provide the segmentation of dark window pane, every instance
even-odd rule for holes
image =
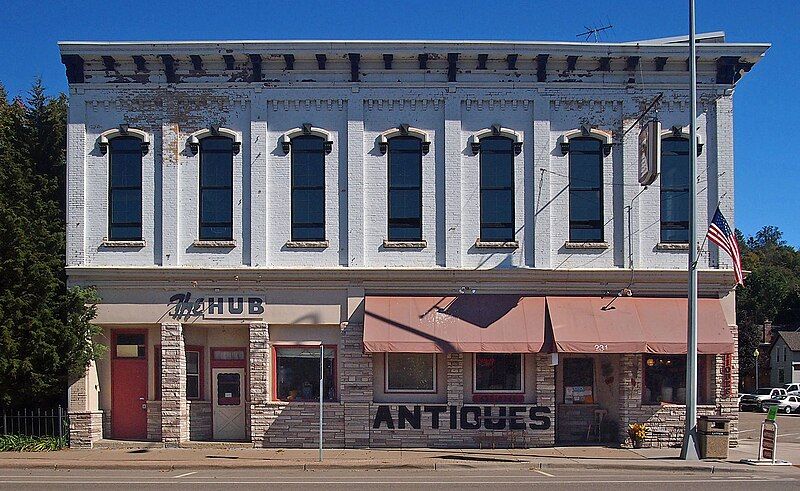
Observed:
[[[203,240],[230,240],[232,236],[232,226],[214,226],[204,225],[200,227],[200,238]]]
[[[420,226],[406,226],[390,223],[388,233],[388,237],[390,241],[416,241],[421,240],[422,235]]]
[[[186,368],[187,374],[199,374],[200,367],[199,366],[199,352],[193,351],[188,351],[185,353],[186,357]]]
[[[241,375],[238,373],[217,373],[217,393],[218,405],[239,405],[241,401]]]
[[[186,380],[186,399],[199,399],[199,375],[187,375]]]
[[[141,140],[133,137],[120,137],[109,140],[109,239],[114,240],[141,240],[142,204],[141,188],[142,184],[142,165]]]
[[[514,241],[514,232],[512,226],[482,226],[480,232],[481,236],[481,240],[491,242],[497,241],[504,242]]]
[[[387,353],[385,370],[387,375],[387,390],[396,391],[433,391],[435,387],[435,355],[426,353]]]
[[[321,137],[313,136],[300,136],[292,139],[291,171],[292,175],[292,240],[324,240],[325,236],[324,228],[325,214],[325,189],[324,185],[325,171],[325,160],[324,141]]]
[[[690,170],[690,141],[684,138],[665,138],[662,142],[661,185],[661,242],[689,242],[690,186],[689,176]]]
[[[503,137],[490,137],[481,139],[480,146],[481,150],[480,163],[480,210],[481,226],[480,239],[486,241],[513,241],[514,207],[514,163],[513,140]]]
[[[570,241],[575,242],[603,242],[603,233],[601,228],[588,226],[586,228],[582,228],[574,227],[570,229]]]
[[[592,221],[599,222],[602,217],[601,208],[600,204],[602,197],[601,191],[572,191],[570,194],[570,216],[572,221]]]
[[[417,189],[390,189],[389,196],[389,205],[390,221],[401,219],[416,219],[418,222],[421,215],[421,190]]]
[[[141,240],[141,225],[136,225],[123,226],[119,225],[112,225],[109,230],[110,240]]]
[[[603,163],[602,144],[599,140],[592,138],[575,138],[570,140],[569,161],[569,183],[570,221],[569,240],[575,242],[603,241]]]
[[[505,354],[475,353],[475,391],[495,391],[499,392],[510,391],[522,391],[522,355],[518,354]]]
[[[230,223],[232,215],[232,194],[230,189],[215,189],[203,189],[201,192],[201,205],[203,213],[202,219],[203,223],[211,225],[216,224]]]
[[[564,399],[565,404],[571,404],[594,403],[593,387],[594,383],[594,361],[590,358],[565,358],[563,369]]]
[[[201,182],[203,187],[228,187],[232,185],[232,162],[230,155],[218,154],[215,153],[211,154],[207,154],[202,158],[201,175],[202,180]]]
[[[686,355],[643,355],[644,371],[644,385],[642,393],[643,404],[657,404],[665,402],[684,404],[686,400]],[[709,403],[712,398],[709,393],[707,375],[709,357],[701,355],[698,359],[698,398],[700,403]]]
[[[233,199],[232,195],[233,181],[233,140],[226,137],[208,137],[200,140],[200,240],[229,240],[233,238],[232,231]]]
[[[388,228],[389,240],[421,240],[422,236],[421,228],[422,216],[422,142],[419,138],[399,136],[389,140],[388,161]]]
[[[117,153],[112,150],[110,159],[111,175],[110,183],[114,187],[141,187],[142,156],[140,151],[133,153]]]
[[[311,223],[324,224],[324,190],[320,189],[297,189],[293,192],[292,199],[292,216],[294,224],[307,224]]]
[[[390,187],[420,187],[421,183],[421,153],[409,153],[391,152],[389,160],[389,180]]]
[[[315,241],[324,240],[325,236],[323,227],[314,225],[294,225],[292,229],[292,239],[298,241]]]
[[[233,139],[226,137],[219,136],[215,137],[209,137],[203,138],[200,142],[200,146],[201,152],[211,153],[212,152],[217,152],[225,154],[232,154],[233,146]]]
[[[278,399],[289,401],[319,401],[320,359],[320,352],[319,347],[313,348],[277,348],[277,363],[276,390]],[[324,360],[323,396],[325,401],[336,401],[335,389],[334,356],[333,350],[326,348]]]

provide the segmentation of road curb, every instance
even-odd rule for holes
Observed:
[[[102,469],[175,471],[180,470],[225,469],[264,469],[305,471],[334,470],[428,470],[477,469],[554,470],[587,469],[598,470],[602,469],[694,473],[702,474],[727,473],[754,473],[753,468],[733,463],[722,463],[710,465],[673,465],[657,463],[608,462],[601,463],[573,461],[569,462],[543,462],[531,461],[509,462],[483,462],[479,463],[467,461],[438,462],[432,461],[409,462],[405,463],[365,461],[361,462],[290,462],[248,461],[215,461],[198,463],[193,461],[55,461],[12,459],[0,459],[0,469],[41,469],[68,470],[83,469],[98,470]]]

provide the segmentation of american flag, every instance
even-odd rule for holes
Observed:
[[[707,238],[725,252],[732,258],[737,281],[737,284],[743,285],[744,279],[742,269],[740,252],[738,246],[737,240],[727,221],[718,207],[710,224],[707,234]]]

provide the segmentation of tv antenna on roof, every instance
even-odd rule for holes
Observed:
[[[593,36],[595,42],[599,42],[600,35],[603,31],[608,30],[613,28],[613,25],[609,24],[609,25],[601,27],[596,28],[585,26],[586,31],[576,35],[576,37],[580,37],[585,36],[588,42]]]

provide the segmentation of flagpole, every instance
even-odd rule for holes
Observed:
[[[698,460],[697,439],[697,309],[698,282],[697,273],[698,254],[697,243],[697,142],[696,128],[697,112],[696,87],[696,51],[695,28],[695,0],[689,0],[689,57],[690,79],[690,212],[688,275],[688,317],[687,340],[686,381],[686,408],[685,429],[681,453],[681,460]]]

